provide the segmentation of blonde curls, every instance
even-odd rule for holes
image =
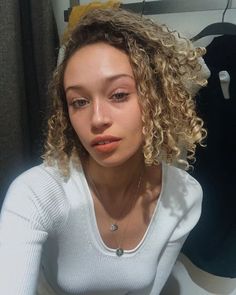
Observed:
[[[196,88],[206,85],[206,79],[202,78],[201,71],[202,67],[199,58],[205,53],[204,49],[194,47],[190,41],[181,37],[175,32],[170,32],[166,26],[159,25],[138,15],[117,8],[115,9],[96,9],[89,12],[83,17],[71,33],[65,45],[65,55],[61,64],[56,70],[50,88],[53,101],[52,106],[52,113],[48,123],[48,130],[44,156],[43,157],[48,164],[57,164],[60,168],[64,175],[68,175],[68,169],[71,158],[79,160],[86,152],[81,144],[70,123],[63,86],[63,76],[68,61],[75,51],[84,46],[97,42],[105,42],[122,50],[128,54],[135,78],[142,112],[144,142],[143,151],[146,165],[157,164],[161,161],[184,164],[185,168],[189,168],[189,160],[194,160],[195,151],[197,144],[201,144],[206,135],[202,120],[196,115],[194,96]],[[182,156],[184,151],[187,156]]]

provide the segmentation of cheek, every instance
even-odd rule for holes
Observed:
[[[134,133],[136,130],[136,133],[140,141],[143,142],[144,138],[143,131],[143,126],[142,115],[140,110],[139,108],[139,112],[135,113],[138,115],[134,116],[133,117],[133,122],[135,122]]]
[[[69,117],[72,127],[81,141],[82,137],[83,139],[83,133],[86,133],[84,126],[82,128],[82,125],[80,121],[80,120],[77,115],[74,115],[69,112]]]
[[[127,115],[125,119],[124,117],[123,123],[125,127],[130,129],[130,131],[137,132],[142,132],[142,128],[143,124],[142,121],[142,117],[141,112],[139,107],[135,108],[137,109],[133,108]]]

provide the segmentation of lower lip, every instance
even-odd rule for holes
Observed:
[[[103,153],[109,153],[114,151],[118,146],[120,142],[121,141],[115,141],[108,143],[99,145],[95,145],[94,147],[96,151]]]

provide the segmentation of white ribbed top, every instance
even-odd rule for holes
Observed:
[[[124,256],[116,257],[115,250],[106,246],[102,240],[97,226],[92,197],[82,169],[78,171],[72,168],[70,179],[65,181],[55,168],[42,165],[34,167],[21,175],[12,183],[7,194],[2,210],[0,222],[0,294],[13,295],[47,295],[52,294],[67,295],[71,294],[104,295],[123,295],[127,294],[144,295],[158,295],[167,279],[179,252],[187,235],[199,219],[201,209],[202,191],[199,183],[186,172],[177,168],[163,164],[163,178],[162,191],[150,223],[142,240],[134,249],[124,252]]]

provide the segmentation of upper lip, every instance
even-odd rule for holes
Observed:
[[[109,135],[105,136],[98,136],[91,141],[91,146],[94,146],[99,144],[100,143],[119,141],[121,138],[116,137]]]

